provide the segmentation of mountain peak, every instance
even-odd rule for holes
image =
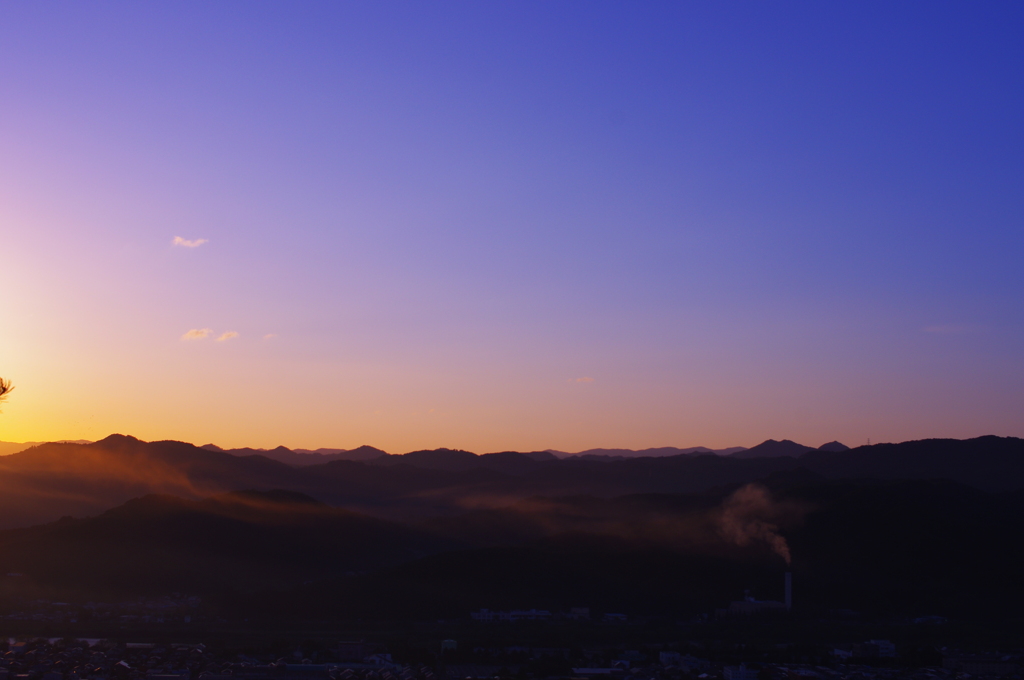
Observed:
[[[744,451],[733,454],[733,457],[742,459],[753,458],[778,457],[798,457],[810,451],[816,450],[811,447],[802,445],[787,439],[779,441],[772,439],[768,439],[760,444]]]
[[[138,443],[142,441],[132,435],[125,435],[116,433],[110,435],[99,441],[95,442],[95,444],[108,446],[113,445],[121,445],[131,443]]]
[[[345,452],[349,454],[360,454],[369,455],[374,454],[378,456],[388,455],[385,451],[369,445],[365,445],[365,444]]]

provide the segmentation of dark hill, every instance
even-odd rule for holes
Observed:
[[[464,617],[473,609],[590,606],[598,610],[687,617],[721,607],[750,588],[758,598],[779,599],[784,562],[765,539],[766,526],[788,542],[793,558],[796,606],[812,617],[837,608],[888,616],[940,615],[1004,621],[1024,607],[1024,591],[1017,574],[1024,552],[1024,493],[992,493],[946,480],[823,480],[802,467],[769,475],[771,490],[733,484],[711,491],[686,494],[635,494],[613,498],[586,496],[527,498],[504,507],[480,508],[404,526],[325,505],[309,494],[269,489],[236,491],[198,500],[156,494],[137,498],[91,519],[65,519],[46,525],[0,532],[0,573],[25,573],[15,586],[35,596],[76,600],[185,592],[213,600],[225,616],[294,618],[306,620]],[[385,468],[335,460],[330,466],[353,466],[379,474],[425,472],[407,465]],[[752,533],[727,531],[725,521],[746,526]]]
[[[78,520],[67,518],[47,525],[0,532],[0,573],[21,572],[29,583],[74,597],[119,597],[177,591],[208,595],[225,590],[242,591],[271,587],[286,588],[305,581],[395,564],[434,552],[446,546],[444,542],[409,528],[328,506],[293,491],[240,491],[198,501],[166,495],[151,495],[133,499],[94,518]]]
[[[649,448],[640,450],[626,449],[609,449],[601,448],[584,450],[577,453],[556,452],[560,458],[579,457],[617,459],[625,459],[645,457],[663,457],[694,454],[703,455],[711,454],[724,455],[730,455],[746,450],[745,447],[732,447],[724,449],[712,449],[705,447],[699,446],[686,448],[666,447]]]
[[[603,498],[646,493],[698,493],[764,479],[790,476],[826,479],[949,479],[990,491],[1024,489],[1024,439],[985,437],[972,440],[930,440],[873,446],[838,452],[811,450],[797,457],[786,455],[743,456],[690,455],[590,460],[578,456],[560,460],[513,452],[480,455],[453,450],[424,451],[361,462],[340,459],[316,465],[293,466],[257,454],[242,456],[171,441],[149,443],[118,435],[92,444],[46,444],[0,459],[0,528],[22,526],[54,520],[62,515],[92,516],[131,498],[153,493],[197,498],[242,489],[284,489],[302,493],[327,503],[386,518],[399,519],[458,514],[470,508],[499,508],[527,498],[587,495]],[[777,452],[807,448],[790,442],[766,442],[755,449]]]
[[[787,533],[794,557],[794,569],[800,576],[802,597],[820,605],[895,614],[936,613],[944,616],[1007,619],[1024,605],[1024,587],[1019,578],[1019,565],[1024,556],[1024,506],[1019,495],[987,493],[952,481],[822,482],[794,489],[788,495],[808,502],[813,509],[802,524]]]
[[[771,457],[799,457],[808,452],[816,450],[811,447],[805,446],[789,440],[776,441],[770,439],[758,445],[737,453],[733,454],[733,458],[742,459],[760,458]]]
[[[333,455],[341,460],[362,461],[369,461],[387,455],[384,451],[368,445],[363,445],[353,449],[333,452],[329,450],[321,449],[314,451],[310,451],[298,450],[299,453],[306,453],[325,456],[325,457]]]
[[[1024,440],[1010,437],[985,436],[969,440],[935,439],[905,442],[898,444],[881,444],[860,447],[842,452],[813,451],[800,457],[800,465],[832,479],[869,478],[890,480],[903,479],[943,479],[954,480],[983,490],[1006,491],[1024,488]]]
[[[237,456],[260,455],[289,465],[298,466],[317,465],[337,460],[367,461],[389,455],[384,451],[365,445],[352,450],[336,449],[324,449],[310,450],[300,449],[292,450],[282,446],[269,450],[245,448],[239,449],[224,449],[212,444],[207,444],[200,448],[213,451],[221,451]]]
[[[280,487],[302,490],[305,486],[299,470],[261,456],[238,457],[222,452],[205,450],[186,443],[170,441],[145,443],[133,437],[113,435],[92,444],[45,444],[0,459],[0,527],[24,526],[66,515],[93,515],[136,496],[155,493],[197,498],[221,492],[247,488],[266,489]]]
[[[524,475],[538,469],[542,466],[557,461],[552,455],[549,459],[538,458],[536,454],[527,454],[509,451],[485,454],[478,457],[480,466],[500,473],[511,475]]]
[[[704,447],[693,447],[684,449],[673,447],[660,447],[641,450],[617,449],[589,449],[572,455],[581,456],[602,456],[616,458],[661,457],[696,454],[715,454],[714,450]]]
[[[833,441],[822,445],[818,447],[819,452],[820,451],[841,452],[850,450],[851,448],[837,441]]]
[[[485,547],[439,554],[362,576],[330,580],[299,589],[274,605],[290,616],[338,616],[356,618],[461,617],[478,608],[505,609],[537,607],[558,611],[583,603],[600,611],[691,617],[726,605],[748,589],[760,599],[781,599],[784,562],[760,541],[735,546],[716,528],[729,494],[717,495],[647,495],[620,498],[610,502],[592,498],[544,500],[498,511],[477,511],[465,517],[431,521],[432,527],[480,540]],[[1024,518],[1020,495],[991,494],[949,481],[849,481],[800,483],[767,499],[777,509],[774,519],[793,552],[794,604],[803,616],[818,617],[833,609],[857,610],[867,616],[918,616],[933,614],[969,620],[1004,621],[1015,619],[1024,603],[1024,587],[1016,574],[1024,553]],[[680,534],[685,541],[656,540],[668,530]]]
[[[392,465],[405,464],[424,469],[458,472],[479,468],[479,455],[463,450],[454,450],[442,448],[434,450],[420,450],[398,455],[391,455],[373,460],[375,465]]]

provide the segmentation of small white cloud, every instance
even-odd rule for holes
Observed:
[[[594,382],[594,379],[590,377],[582,377],[575,379],[576,384],[577,383],[589,383]]]
[[[203,339],[210,336],[213,332],[212,329],[206,328],[202,329],[192,329],[185,333],[181,338],[183,340],[196,340]]]
[[[195,248],[209,242],[207,239],[203,239],[187,240],[179,236],[176,236],[173,241],[173,245],[189,248]]]
[[[239,337],[239,333],[234,331],[225,332],[217,338],[217,342],[223,342],[235,338]]]
[[[270,333],[263,336],[264,341],[265,340],[269,340],[278,337],[278,335],[274,333]]]

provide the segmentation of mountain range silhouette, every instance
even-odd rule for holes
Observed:
[[[92,444],[43,444],[0,459],[0,527],[16,527],[51,521],[65,515],[93,515],[132,498],[153,493],[195,498],[244,489],[265,490],[283,488],[304,493],[332,505],[346,507],[383,518],[438,515],[536,496],[590,495],[607,498],[636,493],[692,493],[796,471],[822,479],[952,479],[986,491],[1006,491],[1024,488],[1024,440],[989,436],[966,440],[937,439],[858,447],[846,450],[814,450],[788,441],[770,441],[730,456],[684,454],[657,458],[573,457],[561,460],[549,452],[506,452],[478,455],[465,451],[442,449],[391,455],[357,448],[358,456],[376,455],[363,460],[333,459],[314,464],[289,464],[260,453],[228,452],[174,441],[144,442],[130,436],[113,435]],[[319,455],[290,452],[293,457]]]
[[[201,595],[225,617],[332,618],[400,618],[463,616],[473,608],[589,606],[649,614],[709,611],[750,588],[764,597],[775,597],[782,571],[792,569],[807,609],[849,608],[887,614],[928,613],[994,619],[1013,615],[1024,603],[1017,567],[1024,557],[1024,440],[990,436],[967,440],[936,439],[835,450],[768,441],[749,457],[688,453],[663,457],[574,456],[563,460],[550,452],[476,454],[444,449],[374,457],[291,465],[259,453],[230,452],[173,441],[144,442],[130,436],[114,435],[92,444],[44,444],[0,459],[0,564],[0,585],[0,598],[109,599],[187,592]],[[780,540],[793,563],[783,562]]]

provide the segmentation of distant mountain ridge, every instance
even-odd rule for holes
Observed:
[[[0,456],[10,455],[49,442],[26,442],[22,443],[8,442],[0,442]],[[88,444],[93,442],[87,440],[60,440],[58,443]]]
[[[321,448],[316,450],[300,449],[289,449],[283,446],[279,446],[271,450],[246,448],[234,449],[224,449],[211,443],[199,447],[207,450],[227,453],[231,455],[240,456],[260,455],[289,465],[298,466],[316,465],[326,463],[334,460],[367,461],[388,455],[382,450],[366,445],[350,450]]]
[[[578,457],[585,458],[606,458],[623,459],[643,457],[665,457],[681,455],[732,455],[747,449],[743,447],[731,447],[723,449],[712,449],[705,447],[700,446],[685,448],[670,447],[650,448],[641,450],[623,449],[591,449],[574,453],[552,450],[547,451],[560,458]]]
[[[575,456],[560,460],[550,452],[477,454],[448,449],[379,456],[365,461],[334,459],[319,464],[295,465],[275,460],[260,452],[242,455],[175,441],[144,442],[130,436],[113,435],[93,444],[44,444],[0,459],[0,528],[26,526],[67,516],[93,516],[132,498],[155,493],[196,499],[241,489],[283,489],[305,494],[320,501],[383,518],[429,517],[464,511],[468,507],[502,507],[522,499],[582,495],[604,498],[643,493],[697,493],[769,479],[950,479],[986,491],[1024,490],[1024,440],[991,436],[968,440],[929,440],[872,446],[842,451],[814,450],[783,442],[764,447],[769,454],[796,450],[800,455],[768,455],[752,457],[705,455],[624,458]],[[288,451],[291,456],[313,456]]]
[[[391,454],[369,445],[364,445],[354,449],[327,448],[311,449],[291,449],[281,446],[271,449],[245,447],[241,448],[225,449],[210,442],[198,448],[225,453],[236,456],[259,455],[294,466],[317,465],[335,460],[368,461],[387,457],[390,462],[379,461],[384,464],[394,464],[404,456],[411,456],[402,462],[440,469],[459,468],[450,456],[445,463],[428,455],[429,451],[415,451],[405,454]],[[684,448],[672,447],[661,447],[636,450],[630,449],[589,449],[574,453],[550,449],[542,451],[526,452],[521,454],[539,461],[577,457],[596,460],[620,460],[648,457],[668,457],[680,455],[712,455],[746,457],[796,455],[816,449],[797,444],[789,440],[778,442],[768,440],[754,447],[731,447],[716,449],[701,446]],[[72,444],[92,444],[90,440],[62,440],[53,442],[0,442],[0,456],[13,454],[45,443]],[[849,448],[838,442],[829,442],[817,450],[841,451]],[[499,454],[474,454],[470,452],[462,452],[477,456],[493,456]],[[447,449],[436,449],[431,451],[455,451]],[[500,454],[520,453],[505,451]],[[744,452],[755,451],[756,455]]]
[[[513,453],[537,461],[574,458],[607,462],[643,458],[661,458],[679,456],[712,455],[748,458],[793,456],[798,457],[804,453],[817,450],[842,451],[850,449],[837,441],[830,442],[817,449],[788,440],[776,441],[770,439],[754,447],[731,447],[716,449],[701,446],[684,448],[664,447],[642,449],[600,448],[585,450],[573,453],[553,449],[529,452],[503,452],[479,454],[459,449],[418,450],[403,454],[391,454],[366,444],[353,450],[322,448],[314,450],[304,449],[289,449],[283,446],[272,449],[256,449],[250,448],[224,449],[213,444],[207,444],[201,447],[213,451],[222,451],[236,456],[261,455],[290,465],[307,466],[338,460],[369,462],[382,465],[409,464],[421,468],[454,471],[471,469],[475,467],[503,467],[490,464],[501,460],[510,461]]]

